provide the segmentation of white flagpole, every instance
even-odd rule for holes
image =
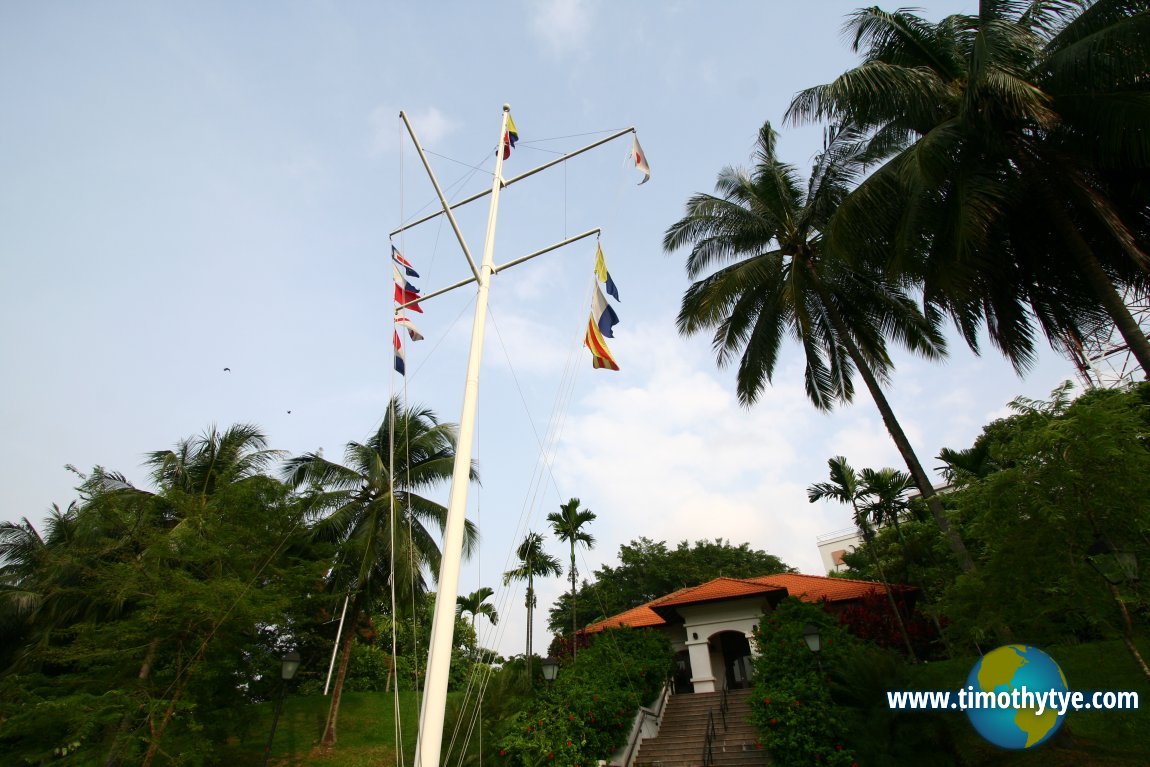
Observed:
[[[329,669],[326,680],[323,694],[326,696],[329,691],[332,676],[344,627],[344,622],[348,606],[350,595],[344,597],[345,599],[340,618],[331,658],[329,665]]]
[[[455,610],[462,555],[467,499],[469,488],[474,427],[490,280],[494,264],[494,242],[502,177],[504,141],[510,106],[505,104],[502,111],[488,220],[482,258],[477,277],[478,286],[473,327],[445,531],[443,549],[429,651],[429,656],[416,753],[415,767],[439,767],[454,628]]]

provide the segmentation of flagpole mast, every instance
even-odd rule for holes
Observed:
[[[467,498],[470,481],[471,461],[480,367],[482,356],[490,280],[494,265],[494,243],[502,178],[504,146],[510,107],[504,103],[501,119],[488,220],[481,264],[477,274],[478,285],[471,341],[445,531],[443,549],[429,650],[428,665],[416,753],[415,767],[439,767],[454,628],[455,611],[462,556]]]

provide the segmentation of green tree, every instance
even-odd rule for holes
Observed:
[[[860,510],[876,527],[893,526],[901,539],[901,521],[909,511],[909,503],[905,494],[914,486],[913,479],[906,473],[890,467],[875,469],[867,467],[860,471],[860,482],[864,492]]]
[[[741,578],[767,575],[794,570],[775,556],[753,548],[746,542],[736,546],[723,539],[680,542],[672,549],[664,541],[657,542],[642,537],[620,546],[617,566],[604,565],[595,571],[593,583],[584,582],[579,591],[578,598],[584,609],[580,625],[617,614],[682,588],[701,584],[720,576]],[[557,634],[564,633],[571,620],[570,595],[564,594],[558,598],[549,615],[548,629]]]
[[[972,349],[983,321],[994,343],[1022,370],[1033,361],[1033,322],[1035,318],[1054,344],[1071,343],[1099,319],[1097,306],[1113,321],[1144,370],[1150,370],[1150,344],[1122,299],[1121,287],[1146,283],[1148,263],[1146,186],[1150,139],[1143,127],[1150,119],[1150,47],[1146,35],[1148,3],[1123,0],[980,0],[977,14],[955,14],[933,24],[909,11],[859,10],[849,20],[846,31],[864,62],[830,82],[798,93],[786,115],[797,122],[825,119],[848,123],[868,134],[875,155],[891,158],[854,192],[837,219],[835,236],[884,249],[894,256],[891,268],[922,281],[928,312],[949,312]]]
[[[964,571],[973,566],[961,539],[951,528],[929,479],[881,388],[893,369],[886,342],[889,337],[927,358],[938,359],[944,354],[944,342],[936,324],[919,313],[904,285],[881,270],[850,261],[842,244],[823,235],[868,158],[854,129],[833,130],[805,188],[793,167],[780,161],[775,153],[776,135],[768,122],[760,131],[753,171],[723,168],[716,183],[718,195],[698,194],[688,201],[686,215],[667,230],[663,245],[668,253],[690,245],[686,266],[689,278],[696,280],[684,295],[678,317],[679,333],[689,335],[714,327],[713,344],[720,367],[740,355],[736,386],[741,403],[752,405],[774,372],[782,345],[788,337],[798,340],[804,352],[806,392],[814,405],[822,411],[853,398],[853,375],[857,371],[876,405],[886,427]],[[699,280],[700,275],[717,266],[722,267]]]
[[[36,762],[62,752],[83,763],[150,764],[165,751],[195,754],[193,764],[211,760],[213,744],[239,733],[251,701],[236,683],[237,673],[252,680],[271,671],[252,641],[260,626],[282,625],[290,593],[315,576],[317,568],[291,555],[302,515],[284,485],[262,473],[276,456],[256,428],[239,424],[222,432],[215,429],[178,443],[176,449],[148,455],[155,491],[136,489],[120,474],[98,468],[83,478],[79,500],[64,512],[54,509],[43,536],[28,524],[3,531],[5,598],[23,611],[27,642],[0,691],[0,742],[11,757]]]
[[[486,616],[493,626],[498,624],[498,614],[494,606],[485,601],[495,593],[492,588],[485,586],[467,595],[457,597],[457,617],[467,612],[471,617],[471,626],[474,631],[476,618],[480,615]]]
[[[172,566],[171,585],[183,586],[182,609],[187,610],[189,620],[176,635],[179,653],[190,657],[169,688],[173,691],[160,716],[150,713],[147,724],[151,737],[142,764],[148,767],[157,757],[166,729],[182,705],[181,698],[204,655],[205,646],[195,647],[202,630],[197,624],[191,602],[206,596],[202,591],[205,581],[223,580],[232,556],[202,557],[208,541],[226,547],[236,543],[217,537],[219,524],[231,529],[235,514],[287,503],[283,488],[265,473],[285,453],[269,449],[266,436],[253,424],[236,424],[221,432],[213,425],[203,434],[178,441],[174,449],[149,452],[145,462],[157,493],[137,490],[121,474],[95,471],[88,486],[92,506],[126,507],[133,513],[143,512],[152,518],[146,520],[164,533],[152,542],[136,541],[137,547],[159,559],[143,574],[147,583],[162,576],[154,567]],[[126,521],[119,515],[90,514],[83,521],[96,522],[100,529],[86,534],[92,537],[113,534]],[[146,678],[154,666],[159,639],[150,639],[138,674]],[[217,595],[202,606],[209,614],[219,609],[219,599],[227,594],[221,583]],[[117,742],[108,761],[115,761]],[[102,529],[105,522],[113,524],[113,530]],[[201,641],[211,642],[213,632]],[[191,548],[200,548],[194,556]]]
[[[844,767],[856,763],[851,744],[847,743],[848,725],[846,714],[832,697],[828,674],[835,675],[839,666],[856,652],[859,642],[842,626],[834,615],[816,605],[804,603],[789,596],[762,618],[754,636],[758,651],[754,658],[754,692],[750,699],[751,720],[760,733],[762,744],[771,757],[771,763],[786,767],[806,767],[815,763]],[[823,648],[816,660],[803,638],[806,625],[814,625],[819,631]]]
[[[623,628],[604,631],[575,659],[561,668],[556,680],[507,720],[498,739],[500,755],[511,764],[523,767],[545,764],[567,767],[595,764],[599,760],[606,760],[626,742],[627,730],[639,707],[650,703],[659,693],[673,666],[673,654],[667,638],[661,631]]]
[[[513,581],[524,581],[526,585],[525,605],[527,609],[527,625],[525,659],[529,666],[532,662],[532,648],[533,614],[537,601],[534,586],[535,577],[562,576],[562,568],[558,559],[543,550],[542,545],[544,537],[540,534],[529,531],[515,551],[519,561],[517,566],[504,573],[503,579],[505,586]]]
[[[455,454],[456,430],[453,424],[441,423],[431,410],[417,406],[404,407],[393,397],[379,428],[365,443],[349,442],[345,449],[345,466],[326,460],[321,453],[309,453],[287,460],[282,475],[294,489],[303,491],[310,514],[319,517],[311,529],[315,539],[336,544],[339,550],[327,580],[335,592],[349,595],[348,619],[352,625],[366,620],[392,587],[399,594],[421,595],[427,591],[423,568],[438,573],[441,554],[428,524],[444,530],[447,508],[423,495],[451,479]],[[341,695],[356,632],[345,628],[342,639],[341,656],[321,744],[328,748],[336,742],[336,726]],[[468,521],[465,538],[465,552],[469,554],[477,539],[476,528]],[[479,479],[474,465],[470,475],[472,480]]]
[[[598,516],[588,509],[579,509],[580,503],[579,498],[571,498],[568,503],[560,505],[560,512],[548,514],[547,520],[551,523],[552,529],[558,539],[570,543],[570,558],[569,573],[571,584],[571,600],[572,638],[578,630],[576,581],[577,573],[575,554],[576,544],[580,543],[589,549],[593,547],[595,542],[593,536],[583,530],[584,526],[595,520]],[[572,647],[573,655],[576,651],[576,646],[573,642]]]
[[[1146,383],[1129,391],[1092,391],[1071,402],[1064,386],[1047,402],[1015,399],[1013,416],[993,425],[988,450],[1000,469],[965,485],[953,495],[972,537],[979,542],[983,565],[976,577],[962,579],[947,593],[944,608],[953,621],[952,628],[978,641],[987,627],[1010,618],[1012,628],[1033,643],[1081,640],[1118,635],[1150,678],[1150,672],[1131,639],[1145,625],[1142,617],[1137,629],[1126,602],[1142,603],[1139,583],[1108,584],[1088,564],[1089,547],[1102,536],[1144,561],[1150,554],[1145,535],[1150,526],[1150,454],[1146,440],[1150,430],[1150,387]]]
[[[19,523],[0,521],[0,639],[0,669],[19,668],[38,638],[45,640],[52,623],[41,610],[46,598],[51,598],[60,585],[51,568],[51,548],[68,541],[78,512],[77,506],[74,502],[65,512],[53,504],[46,521],[46,533],[42,534],[25,516]],[[80,598],[69,607],[69,612],[91,602]]]
[[[874,539],[875,509],[881,515],[886,513],[881,498],[879,502],[870,501],[876,491],[860,481],[855,471],[843,456],[835,456],[828,460],[830,481],[811,485],[808,489],[808,500],[812,503],[827,498],[852,506],[855,525],[863,532],[865,542],[869,543]],[[917,660],[900,611],[892,593],[891,584],[879,560],[875,557],[874,562],[884,588],[892,614],[895,619],[909,656],[913,662]],[[870,476],[875,476],[873,470]]]

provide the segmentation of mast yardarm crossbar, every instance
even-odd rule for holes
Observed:
[[[462,555],[467,498],[469,486],[479,376],[491,275],[495,273],[599,232],[594,229],[496,267],[493,260],[499,196],[503,187],[633,131],[633,127],[620,132],[507,181],[502,180],[503,148],[511,108],[505,104],[501,116],[495,167],[491,189],[451,206],[446,200],[406,114],[399,113],[424,165],[474,276],[399,307],[409,306],[471,283],[477,283],[476,304],[454,464],[430,643],[424,697],[421,710],[415,767],[439,767],[458,586]],[[481,262],[477,268],[451,209],[480,198],[486,194],[492,195]],[[440,215],[436,213],[392,232],[396,234]]]
[[[562,156],[503,182],[502,186],[506,187],[599,146],[628,134],[637,132],[634,127],[630,127]],[[491,190],[485,190],[462,200],[452,205],[446,210],[441,210],[402,226],[389,234],[390,238],[394,236],[446,213],[450,217],[450,211],[475,201],[491,193]],[[424,157],[424,166],[429,166]],[[421,159],[423,156],[420,148]],[[410,134],[410,124],[408,128]]]
[[[601,228],[595,228],[574,236],[498,266],[492,266],[492,274],[497,274],[507,269],[564,246],[600,233]],[[463,286],[471,284],[476,282],[476,278],[468,278],[454,284],[417,298],[413,300],[396,306],[396,311],[415,305]]]

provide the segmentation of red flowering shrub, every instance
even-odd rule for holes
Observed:
[[[836,618],[817,607],[789,597],[760,622],[760,631],[754,636],[760,651],[754,662],[755,694],[751,700],[752,718],[760,732],[760,744],[770,753],[772,764],[778,767],[808,767],[813,764],[848,767],[855,758],[853,752],[843,745],[847,729],[845,719],[834,704],[820,664],[830,664],[837,655],[847,651],[854,640],[837,624]],[[803,628],[809,623],[819,626],[823,648],[818,659],[809,650],[803,638]]]

